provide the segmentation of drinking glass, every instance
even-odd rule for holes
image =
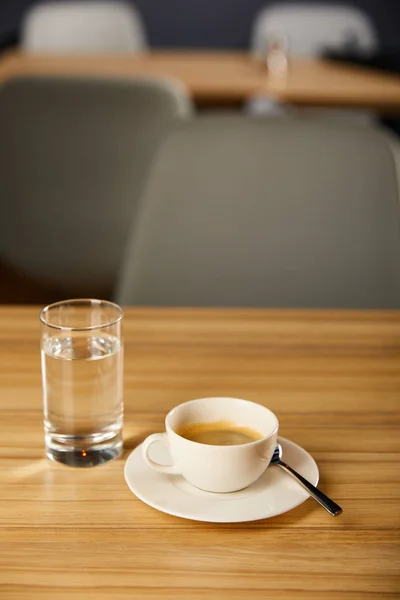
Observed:
[[[103,463],[120,455],[122,448],[123,398],[123,338],[122,334],[123,312],[119,306],[111,302],[91,299],[78,299],[58,302],[43,309],[40,316],[42,326],[41,349],[45,439],[46,453],[49,458],[72,466],[93,466]]]
[[[282,33],[277,32],[273,34],[271,32],[266,43],[264,60],[267,67],[269,75],[273,76],[282,77],[286,76],[288,70],[289,50],[287,37]]]

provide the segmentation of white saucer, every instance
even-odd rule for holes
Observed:
[[[268,467],[266,471],[254,484],[240,491],[226,494],[210,493],[194,487],[179,475],[169,475],[155,471],[143,460],[141,444],[131,453],[126,462],[124,472],[126,482],[131,491],[146,504],[162,512],[186,519],[208,522],[245,522],[268,518],[284,513],[296,507],[305,501],[310,496],[294,479],[277,466]],[[313,484],[317,485],[319,477],[318,468],[313,458],[302,448],[296,444],[283,438],[279,438],[279,442],[282,446],[284,460]],[[166,464],[170,463],[168,452],[163,444],[153,444],[151,456],[158,462]]]

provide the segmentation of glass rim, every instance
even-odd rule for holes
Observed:
[[[62,331],[91,331],[106,328],[114,325],[121,321],[124,317],[124,311],[118,304],[111,301],[89,298],[78,298],[65,300],[52,303],[43,308],[40,312],[39,318],[42,324],[48,327]],[[68,305],[86,304],[94,304],[98,306],[102,305],[106,305],[115,309],[120,313],[117,317],[99,325],[79,326],[69,326],[57,325],[45,319],[51,309]]]

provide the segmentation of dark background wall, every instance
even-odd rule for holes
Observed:
[[[248,47],[253,19],[259,10],[265,5],[280,2],[269,0],[136,0],[135,4],[142,13],[147,29],[151,45],[155,47],[199,47],[222,48],[244,48]],[[330,4],[351,4],[365,10],[374,22],[383,48],[392,50],[400,48],[400,0],[330,0]],[[22,15],[28,6],[35,4],[35,0],[0,0],[0,45],[4,46],[16,41]]]

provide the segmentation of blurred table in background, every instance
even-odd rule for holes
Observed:
[[[181,81],[195,101],[201,104],[239,104],[256,95],[265,95],[280,101],[298,105],[318,106],[372,108],[389,113],[400,113],[400,77],[364,67],[342,64],[336,61],[291,59],[287,77],[271,76],[264,67],[245,52],[205,51],[157,51],[135,55],[30,55],[19,52],[6,52],[0,62],[0,83],[11,77],[25,75],[96,76],[151,76],[173,78]]]
[[[46,460],[44,453],[39,341],[40,337],[39,308],[0,308],[0,409],[2,428],[0,443],[1,502],[0,523],[0,598],[100,600],[137,598],[179,600],[201,598],[238,600],[274,598],[284,600],[371,600],[399,598],[400,584],[400,512],[400,432],[400,312],[166,309],[127,309],[125,321],[125,414],[123,458],[93,469],[73,469]],[[343,515],[335,520],[310,499],[291,512],[253,523],[218,524],[183,520],[154,510],[133,496],[124,481],[123,470],[126,457],[149,433],[163,430],[165,414],[174,406],[189,399],[214,395],[229,395],[247,398],[270,407],[279,417],[281,434],[303,446],[315,457],[321,471],[320,487],[343,506]]]

